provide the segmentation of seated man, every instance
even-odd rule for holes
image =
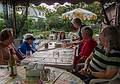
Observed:
[[[18,50],[18,52],[24,56],[28,55],[28,56],[32,55],[30,54],[33,53],[38,50],[35,49],[35,47],[33,47],[33,42],[35,39],[32,35],[28,34],[30,35],[26,35],[25,40],[19,47]]]
[[[80,78],[86,82],[86,84],[89,84],[89,81],[93,78],[99,78],[108,79],[113,77],[117,74],[120,67],[120,59],[119,61],[120,57],[120,42],[118,38],[119,35],[117,30],[116,27],[110,26],[112,27],[106,27],[100,34],[100,40],[103,46],[104,46],[104,51],[102,48],[102,50],[98,47],[95,48],[95,52],[92,52],[94,53],[90,55],[85,62],[85,65],[83,69],[81,69],[80,74],[75,74],[78,75],[79,75]]]
[[[78,63],[82,63],[85,62],[85,61],[87,58],[92,52],[97,45],[97,42],[92,38],[93,34],[93,32],[91,28],[86,26],[86,27],[83,28],[81,33],[82,33],[83,40],[81,50],[79,53],[80,53],[79,56],[75,56],[74,59],[74,69]]]

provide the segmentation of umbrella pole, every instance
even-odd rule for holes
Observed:
[[[118,3],[117,8],[117,13],[116,20],[116,24],[119,25],[120,23],[120,3]]]
[[[15,38],[16,36],[16,14],[15,7],[15,3],[13,3],[13,34]]]
[[[3,2],[2,1],[4,15],[5,25],[3,26],[8,27],[8,4],[6,0]]]

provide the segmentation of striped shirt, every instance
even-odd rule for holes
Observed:
[[[108,62],[107,63],[109,64],[106,64],[110,67],[108,68],[112,67],[116,67],[120,68],[120,51],[111,50],[110,53],[107,54],[108,58]]]
[[[93,58],[90,63],[90,69],[94,71],[103,71],[107,69],[119,68],[120,66],[120,51],[113,51],[115,52],[111,51],[111,52],[106,54],[104,50],[98,47],[97,48],[96,46],[95,51],[93,55]]]

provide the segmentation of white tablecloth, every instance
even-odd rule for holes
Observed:
[[[37,61],[41,62],[42,61],[45,65],[61,68],[65,69],[68,68],[66,69],[72,68],[73,62],[74,56],[73,58],[74,52],[74,50],[72,49],[58,48],[56,49],[43,51],[37,52],[34,53],[32,57],[28,58],[25,58],[22,62],[21,61],[22,65],[26,65],[30,62]],[[54,53],[59,52],[59,55]]]

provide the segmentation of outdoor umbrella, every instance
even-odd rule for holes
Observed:
[[[62,15],[63,18],[65,19],[69,18],[70,19],[75,18],[79,18],[83,20],[96,20],[97,19],[97,15],[96,14],[84,9],[78,8],[79,9],[75,9],[71,11],[67,12],[63,14]]]

